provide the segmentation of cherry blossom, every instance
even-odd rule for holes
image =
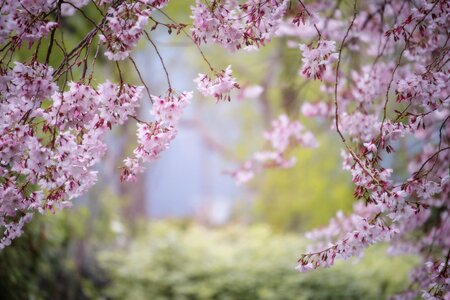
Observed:
[[[394,254],[410,252],[423,257],[423,264],[417,269],[412,271],[412,280],[416,285],[410,290],[398,295],[397,299],[412,299],[418,296],[428,299],[445,299],[449,294],[447,266],[449,258],[447,239],[449,233],[446,220],[448,213],[448,165],[443,162],[449,159],[448,138],[443,137],[448,131],[448,67],[444,61],[448,53],[436,54],[436,48],[446,52],[446,34],[439,25],[448,18],[450,8],[447,3],[422,1],[416,6],[412,6],[410,11],[402,11],[399,2],[386,11],[386,15],[396,15],[398,19],[378,30],[380,20],[367,21],[367,11],[360,11],[349,17],[346,29],[338,29],[341,25],[325,27],[320,21],[315,23],[319,44],[324,36],[329,37],[336,36],[342,47],[353,55],[365,47],[370,47],[369,54],[375,56],[374,61],[350,72],[351,78],[346,77],[338,65],[331,80],[324,80],[321,91],[333,98],[333,111],[326,110],[326,105],[303,104],[302,111],[305,116],[329,116],[332,129],[337,131],[343,142],[343,169],[350,172],[355,186],[355,205],[353,213],[346,216],[340,212],[325,228],[313,231],[306,236],[317,241],[316,246],[300,257],[297,269],[301,271],[330,266],[338,259],[362,254],[364,249],[372,244],[385,241],[390,243],[389,253]],[[391,166],[400,148],[406,153],[409,164],[405,174],[399,175],[401,171]],[[322,79],[328,70],[319,67],[320,58],[311,70],[323,70]],[[403,144],[422,148],[418,151],[405,151]],[[380,8],[378,4],[372,4],[367,7],[373,12]],[[298,21],[300,26],[307,26],[301,14]],[[302,46],[308,55],[310,49],[318,50],[311,46]],[[317,79],[316,72],[312,71],[306,77]],[[424,229],[427,222],[433,223],[432,229]],[[416,238],[411,240],[412,231]],[[393,91],[396,97],[392,101]]]
[[[108,81],[98,86],[99,99],[98,100],[100,105],[99,109],[100,111],[99,116],[102,121],[106,122],[108,126],[115,125],[122,125],[127,120],[129,116],[134,116],[137,108],[139,107],[139,102],[144,88],[141,86],[135,86],[126,84],[121,86]]]
[[[162,98],[163,97],[152,96],[153,104],[151,113],[155,116],[156,121],[166,125],[176,125],[180,118],[183,111],[190,102],[190,100],[192,97],[192,92],[185,92],[178,95],[174,95],[171,91],[166,97]]]
[[[116,7],[111,7],[108,12],[107,23],[107,31],[99,36],[100,40],[104,43],[107,49],[105,55],[111,60],[122,60],[128,57],[132,49],[136,46],[139,39],[143,34],[144,27],[147,24],[150,13],[150,9],[143,7],[139,4],[134,4],[125,2]]]
[[[1,137],[0,142],[2,184],[0,188],[2,197],[0,208],[0,225],[5,228],[0,247],[8,246],[12,239],[19,236],[25,223],[29,221],[35,211],[40,212],[71,206],[71,200],[84,194],[97,180],[97,172],[91,169],[106,152],[107,147],[104,141],[105,133],[112,125],[121,124],[131,115],[135,113],[136,104],[141,97],[142,88],[129,85],[119,86],[108,82],[99,85],[97,89],[81,83],[69,82],[67,91],[59,91],[51,76],[53,69],[36,62],[27,65],[16,63],[14,69],[2,76],[12,80],[6,80],[3,92],[4,99],[1,103],[0,108],[5,117],[0,124]],[[51,99],[51,106],[46,109],[43,103]]]
[[[192,7],[193,19],[194,20],[193,37],[197,44],[213,42],[222,46],[230,51],[234,51],[252,46],[259,47],[267,42],[276,31],[280,25],[287,8],[288,1],[284,0],[249,0],[240,5],[237,1],[231,1],[217,2],[208,0],[205,4],[197,0],[196,5]]]
[[[239,89],[239,86],[236,81],[232,76],[231,65],[221,72],[216,74],[216,78],[213,79],[207,75],[200,73],[194,81],[197,85],[197,90],[205,96],[211,96],[215,97],[217,101],[224,100],[231,101],[230,92],[234,89]]]
[[[161,152],[168,148],[171,141],[174,139],[177,132],[174,126],[165,127],[160,123],[157,122],[152,124],[140,123],[138,125],[137,133],[138,145],[133,152],[134,152],[135,158],[127,158],[123,161],[125,165],[122,169],[121,181],[122,180],[134,181],[139,173],[143,172],[142,164],[152,162],[158,159]]]
[[[314,148],[319,145],[312,133],[304,130],[302,124],[298,121],[291,121],[286,115],[282,115],[272,121],[272,128],[264,133],[264,137],[269,145],[268,150],[261,151],[254,153],[253,157],[244,163],[236,170],[228,173],[235,179],[239,185],[253,179],[255,174],[260,172],[266,168],[280,168],[284,169],[293,167],[296,163],[296,157],[288,157],[288,153],[290,149],[300,146],[308,148]]]
[[[332,111],[330,106],[323,102],[311,103],[307,102],[302,105],[301,110],[302,114],[307,117],[329,117]]]
[[[336,48],[334,41],[319,40],[316,47],[309,45],[300,44],[299,47],[302,52],[302,59],[303,65],[300,71],[301,75],[307,78],[322,79],[322,78],[327,66],[337,59],[337,53],[335,53]]]
[[[153,123],[138,122],[137,137],[138,145],[134,150],[134,158],[125,158],[121,178],[122,181],[135,181],[137,174],[144,172],[143,164],[152,162],[158,159],[161,153],[169,147],[171,141],[176,137],[178,122],[183,111],[190,102],[193,92],[184,92],[177,94],[173,92],[170,88],[165,97],[151,96],[153,103],[151,113],[157,120]]]

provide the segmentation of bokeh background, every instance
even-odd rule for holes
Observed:
[[[230,54],[216,47],[203,47],[206,56],[218,70],[232,64],[234,73],[242,87],[241,93],[233,95],[231,102],[216,103],[196,93],[191,104],[183,116],[178,136],[157,162],[149,165],[147,171],[135,183],[120,183],[118,169],[126,156],[131,154],[136,142],[134,120],[115,130],[108,136],[109,154],[98,167],[99,181],[87,195],[74,201],[73,208],[38,216],[26,227],[25,234],[0,253],[0,299],[117,299],[184,300],[193,299],[383,299],[408,287],[408,271],[417,263],[414,257],[388,257],[384,245],[369,248],[364,257],[338,263],[335,268],[300,274],[295,271],[296,260],[310,243],[303,237],[306,231],[325,224],[339,210],[349,212],[353,202],[351,177],[341,170],[340,145],[336,134],[329,130],[329,124],[313,122],[300,116],[299,107],[306,101],[322,100],[318,84],[304,81],[297,75],[300,64],[300,50],[290,47],[289,38],[281,37],[259,51]],[[246,186],[239,186],[226,174],[264,145],[262,131],[270,126],[270,120],[282,113],[300,119],[304,125],[314,132],[321,144],[318,149],[300,149],[296,151],[297,165],[289,170],[268,170]],[[185,35],[168,34],[161,26],[152,32],[152,37],[162,55],[175,90],[195,90],[192,78],[209,70],[198,50]],[[167,84],[161,63],[152,46],[144,40],[132,56],[152,94],[165,94]],[[91,28],[81,15],[76,15],[65,21],[66,42],[73,45]],[[165,12],[179,22],[190,24],[189,7],[192,1],[173,1]],[[100,83],[107,79],[118,81],[114,68],[100,55],[93,80]],[[139,78],[132,64],[122,63],[125,80],[139,85]],[[139,111],[140,119],[151,120],[148,96]],[[155,18],[168,22],[164,15],[160,14]],[[27,58],[25,50],[21,59]]]

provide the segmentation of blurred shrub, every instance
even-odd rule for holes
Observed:
[[[81,210],[74,212],[76,218],[63,212],[48,218],[37,216],[26,228],[25,234],[13,242],[13,244],[0,252],[0,299],[14,300],[19,299],[91,299],[98,295],[96,290],[106,283],[106,278],[98,267],[90,249],[83,237],[84,226],[87,214]]]
[[[383,248],[373,248],[360,264],[340,263],[332,269],[316,271],[306,274],[299,274],[294,269],[297,255],[303,251],[307,243],[298,236],[290,234],[274,234],[268,226],[258,225],[247,227],[237,225],[212,230],[185,222],[158,221],[138,224],[134,233],[130,232],[117,213],[117,199],[107,194],[99,198],[98,206],[80,207],[51,216],[40,216],[27,226],[25,234],[9,247],[0,252],[0,299],[62,299],[66,300],[87,299],[211,300],[222,300],[357,299],[383,299],[405,287],[407,272],[414,261],[409,258],[386,258]]]
[[[96,256],[97,249],[108,246],[110,241],[117,238],[111,229],[111,220],[116,218],[116,204],[118,200],[109,193],[104,193],[103,197],[99,197],[95,202],[58,212],[54,215],[36,215],[31,223],[26,225],[24,234],[19,238],[13,241],[12,245],[0,251],[0,299],[17,300],[28,299],[32,300],[49,299],[62,299],[66,300],[85,299],[100,299],[102,287],[109,283],[106,275],[97,263]]]
[[[382,299],[404,287],[411,260],[384,258],[383,248],[373,249],[361,264],[353,265],[348,262],[340,264],[332,269],[317,271],[306,274],[299,274],[294,269],[297,254],[304,248],[305,243],[292,235],[274,235],[266,226],[255,226],[251,228],[231,227],[212,231],[198,226],[190,226],[183,230],[166,222],[150,225],[144,230],[124,248],[104,251],[99,256],[101,265],[106,269],[111,279],[111,284],[106,290],[106,294],[113,299],[189,300],[216,299],[224,300],[231,299],[243,300],[318,299]]]

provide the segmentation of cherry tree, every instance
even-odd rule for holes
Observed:
[[[10,245],[33,215],[70,206],[73,200],[87,192],[97,179],[94,167],[108,151],[104,136],[113,128],[131,120],[137,124],[137,145],[131,157],[125,158],[119,175],[122,180],[132,181],[144,171],[145,165],[156,160],[176,136],[180,116],[195,96],[192,91],[176,91],[172,85],[157,44],[152,38],[153,30],[162,26],[170,34],[180,35],[193,44],[206,64],[205,72],[192,79],[199,93],[218,102],[228,102],[241,87],[233,76],[232,65],[223,70],[216,69],[200,48],[206,44],[214,44],[231,52],[256,51],[277,37],[283,37],[299,50],[298,76],[319,83],[321,101],[304,103],[299,114],[325,122],[330,130],[340,137],[342,149],[342,168],[352,175],[354,187],[354,211],[349,215],[338,213],[327,226],[306,234],[315,242],[309,253],[301,254],[296,268],[300,271],[332,266],[336,260],[361,255],[369,245],[388,241],[390,254],[414,253],[422,258],[420,266],[411,272],[411,288],[395,297],[399,299],[449,299],[450,224],[449,220],[450,188],[450,82],[449,64],[450,58],[450,3],[444,0],[311,1],[279,0],[197,0],[191,7],[192,24],[179,23],[164,12],[167,0],[0,0],[0,226],[3,232],[0,241],[0,249]],[[281,115],[275,119],[263,135],[268,144],[230,173],[239,183],[245,183],[269,168],[293,168],[296,159],[288,153],[296,147],[321,147],[310,130],[292,117]],[[154,47],[164,69],[169,89],[162,95],[151,95],[131,54],[141,39]],[[64,42],[65,20],[75,15],[81,16],[92,29],[70,48]],[[105,56],[117,72],[119,81],[97,83],[93,77],[96,61]],[[127,83],[120,68],[127,62],[134,66],[142,82],[141,87]],[[153,120],[141,120],[135,114],[146,94],[152,104],[151,113]],[[407,168],[394,167],[392,161],[406,156]],[[94,18],[84,12],[89,6],[98,15]],[[27,59],[20,59],[19,53],[27,53]]]

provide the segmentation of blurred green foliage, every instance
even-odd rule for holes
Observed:
[[[71,216],[65,220],[66,214],[62,212],[59,216],[41,217],[35,218],[32,223],[27,226],[25,234],[13,242],[13,244],[0,252],[0,299],[91,299],[96,293],[95,289],[102,285],[105,279],[96,266],[91,253],[85,251],[81,231],[86,214],[81,210],[76,213],[76,218]]]
[[[266,225],[256,225],[251,227],[233,226],[221,229],[212,230],[193,225],[183,229],[167,222],[157,222],[147,226],[124,248],[102,251],[99,256],[101,264],[111,277],[111,283],[106,290],[106,294],[113,299],[191,300],[212,299],[236,299],[240,300],[273,299],[383,299],[388,295],[405,287],[410,260],[400,259],[385,259],[382,247],[374,248],[360,264],[340,263],[335,268],[303,274],[297,273],[294,269],[297,253],[306,246],[304,241],[293,235],[276,235]]]
[[[16,300],[27,299],[63,299],[67,300],[76,299],[98,299],[103,286],[108,283],[108,278],[102,268],[98,265],[96,255],[98,249],[108,246],[111,241],[115,241],[115,235],[111,228],[111,220],[117,217],[119,200],[106,191],[103,195],[94,201],[87,199],[83,205],[70,209],[59,211],[55,214],[35,215],[32,222],[26,226],[24,234],[19,238],[13,241],[12,245],[0,251],[0,299]]]
[[[113,210],[97,216],[92,224],[92,214],[84,207],[74,209],[67,214],[63,212],[53,216],[44,216],[33,221],[27,228],[24,236],[14,241],[12,246],[0,252],[0,294],[2,299],[128,299],[171,300],[234,299],[238,300],[253,299],[381,299],[405,288],[408,270],[415,260],[411,258],[386,258],[383,247],[372,248],[361,262],[354,264],[350,261],[338,263],[333,269],[320,270],[305,274],[298,274],[294,269],[298,253],[304,250],[307,242],[292,234],[276,234],[266,225],[241,226],[235,225],[217,229],[210,229],[193,224],[170,221],[158,221],[143,223],[135,234],[130,234]],[[109,203],[112,199],[103,198]]]

